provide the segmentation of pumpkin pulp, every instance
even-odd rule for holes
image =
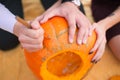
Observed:
[[[47,65],[48,66],[46,66],[48,71],[55,75],[60,77],[68,75],[73,73],[79,68],[82,66],[82,61],[79,55],[75,54],[76,53],[69,51],[65,51],[67,52],[60,53],[60,54],[55,56],[49,60],[48,59]]]

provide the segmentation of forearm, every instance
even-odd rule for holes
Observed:
[[[53,6],[49,8],[49,10],[53,9],[57,7],[61,4],[62,0],[58,0]]]
[[[0,3],[0,28],[9,32],[13,33],[13,29],[14,25],[16,22],[15,15],[12,14],[5,6]]]
[[[120,5],[114,12],[104,19],[98,22],[99,23],[103,24],[104,25],[106,30],[110,28],[116,24],[120,22]]]

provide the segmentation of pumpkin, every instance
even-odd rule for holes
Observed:
[[[120,75],[116,75],[114,76],[113,76],[109,79],[112,80],[120,80]]]
[[[48,21],[41,25],[45,32],[44,34],[44,38],[43,45],[44,45],[43,49],[39,50],[40,51],[30,53],[29,51],[25,50],[24,51],[26,60],[28,65],[35,75],[41,80],[80,80],[88,71],[91,67],[92,65],[91,60],[95,54],[95,52],[92,53],[94,54],[89,54],[90,51],[92,47],[93,47],[96,40],[96,35],[94,31],[92,34],[93,35],[89,37],[87,43],[87,44],[78,45],[76,42],[76,35],[73,43],[69,43],[68,38],[68,24],[66,20],[62,17],[60,17],[56,16],[48,20]]]

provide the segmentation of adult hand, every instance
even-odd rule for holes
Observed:
[[[17,21],[14,27],[14,33],[18,38],[20,42],[22,47],[30,52],[34,52],[42,48],[43,48],[43,42],[44,36],[43,38],[44,31],[40,26],[38,22],[35,20],[32,22],[31,21],[31,25],[32,29],[30,29],[26,27],[22,24],[18,22]]]
[[[106,43],[106,31],[104,23],[103,25],[102,22],[97,22],[99,23],[93,23],[92,27],[91,27],[89,35],[90,34],[91,35],[93,30],[95,30],[96,34],[97,34],[97,38],[96,42],[94,46],[91,50],[90,52],[92,52],[96,51],[96,54],[92,60],[93,63],[95,63],[100,60],[104,52]]]
[[[87,41],[88,36],[89,28],[91,25],[91,24],[84,14],[77,8],[77,6],[70,2],[66,2],[64,3],[63,3],[60,5],[51,9],[51,8],[46,11],[40,16],[36,18],[40,23],[44,23],[45,22],[50,18],[54,16],[59,16],[63,17],[68,21],[69,29],[69,42],[72,43],[73,41],[74,36],[76,31],[76,28],[80,29],[78,30],[77,41],[78,44],[86,43]]]

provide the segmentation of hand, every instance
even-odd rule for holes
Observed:
[[[76,29],[78,26],[79,31],[78,29],[77,43],[79,44],[86,43],[87,41],[89,28],[91,25],[91,24],[84,14],[72,3],[70,2],[67,2],[63,3],[60,5],[51,9],[51,8],[49,9],[42,15],[38,17],[37,16],[37,20],[41,23],[44,23],[45,22],[50,18],[54,16],[61,16],[65,18],[66,18],[67,22],[68,20],[69,30],[69,42],[72,43],[73,41],[74,36],[76,31]],[[77,27],[76,26],[77,24]]]
[[[38,22],[36,20],[32,22],[31,23],[32,29],[30,29],[26,27],[22,24],[18,22],[17,21],[14,27],[14,33],[18,38],[20,42],[22,47],[30,52],[34,52],[42,48],[43,48],[43,40],[44,36],[43,38],[44,31],[40,26]]]
[[[104,52],[106,43],[106,30],[104,25],[100,22],[96,23],[93,23],[93,24],[90,30],[90,36],[92,32],[94,29],[97,35],[97,39],[96,42],[94,46],[91,50],[90,52],[92,52],[96,51],[96,54],[92,60],[93,63],[95,63],[100,60]]]

